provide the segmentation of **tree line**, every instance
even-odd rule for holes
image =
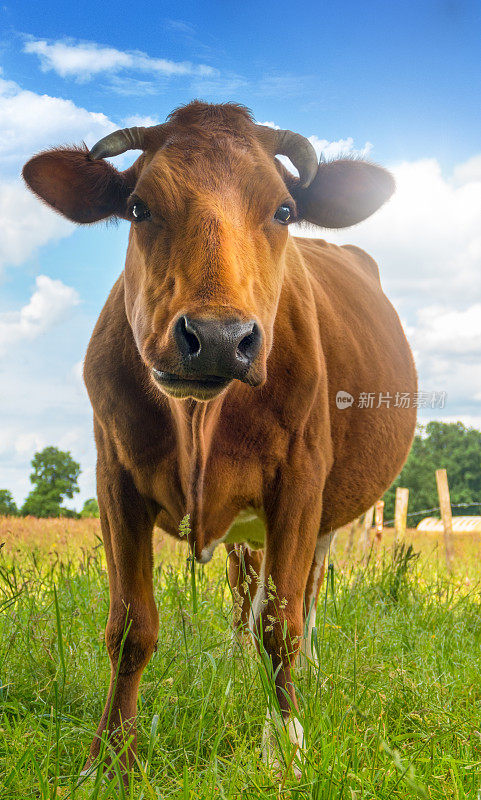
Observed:
[[[419,426],[408,458],[401,472],[383,498],[385,502],[384,517],[386,521],[394,519],[395,492],[398,485],[409,489],[409,514],[438,507],[438,500],[435,475],[436,469],[444,467],[447,471],[454,515],[481,514],[481,431],[464,426],[461,422],[445,423],[432,421],[425,426]],[[31,463],[33,470],[29,478],[34,487],[19,510],[10,492],[0,488],[0,515],[31,515],[39,517],[95,517],[99,515],[97,500],[93,497],[86,501],[80,512],[69,510],[63,504],[64,500],[79,492],[78,481],[81,466],[74,461],[70,453],[54,447],[48,447],[35,454]],[[420,514],[413,524],[419,521]]]
[[[409,488],[409,514],[417,515],[410,527],[415,526],[423,516],[437,516],[436,512],[422,514],[418,512],[439,507],[435,473],[438,468],[445,468],[447,472],[453,516],[481,515],[481,431],[467,427],[460,422],[446,423],[433,421],[424,426],[419,426],[407,460],[401,472],[384,496],[384,519],[388,521],[394,519],[395,493],[398,486]]]
[[[79,491],[78,480],[81,472],[80,465],[72,457],[70,452],[61,450],[53,446],[49,446],[34,454],[31,464],[33,470],[29,477],[33,487],[22,506],[18,508],[9,490],[0,488],[0,515],[47,517],[99,517],[98,503],[95,498],[88,499],[80,512],[67,508],[62,504],[66,498],[72,499]]]

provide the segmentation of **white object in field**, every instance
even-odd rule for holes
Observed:
[[[481,516],[454,516],[452,519],[452,529],[453,533],[481,533]],[[432,517],[427,517],[420,521],[416,529],[421,532],[428,533],[444,533],[443,520]]]

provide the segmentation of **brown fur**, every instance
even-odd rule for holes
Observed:
[[[115,284],[94,330],[85,362],[85,380],[93,406],[98,459],[98,495],[109,571],[111,604],[106,639],[114,676],[126,618],[130,623],[113,698],[113,683],[98,733],[103,732],[112,700],[111,732],[123,724],[133,731],[138,683],[155,645],[159,623],[152,590],[151,536],[155,522],[175,537],[184,514],[190,513],[190,545],[199,559],[207,558],[239,512],[248,507],[256,508],[266,519],[265,574],[275,587],[259,610],[264,644],[277,670],[277,695],[285,715],[296,702],[289,672],[302,635],[304,598],[317,539],[360,515],[386,490],[404,463],[413,437],[416,411],[389,407],[336,409],[336,393],[343,389],[357,398],[361,392],[415,392],[416,376],[411,354],[395,311],[381,290],[376,262],[354,246],[337,247],[322,240],[294,239],[273,217],[277,207],[289,200],[306,220],[340,227],[367,217],[392,193],[393,181],[383,169],[361,162],[344,161],[321,165],[311,188],[299,190],[296,180],[265,153],[256,138],[255,126],[242,106],[194,104],[174,112],[159,138],[125,174],[102,162],[92,162],[80,151],[55,151],[35,157],[24,169],[25,180],[44,200],[81,223],[106,216],[110,197],[110,213],[131,219],[127,190],[148,205],[152,219],[132,225],[124,273]],[[258,387],[236,380],[210,402],[166,396],[152,379],[151,367],[175,372],[181,369],[172,334],[173,322],[183,313],[225,319],[233,315],[245,320],[257,319],[264,341],[252,368]],[[230,567],[231,584],[239,586],[239,562]],[[83,186],[85,205],[68,188]],[[258,569],[261,556],[254,554],[251,561]],[[91,758],[98,753],[98,739],[92,745]],[[267,625],[269,614],[278,621]]]

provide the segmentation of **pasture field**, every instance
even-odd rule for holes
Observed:
[[[102,709],[108,682],[108,662],[102,636],[108,609],[108,585],[98,520],[45,520],[0,518],[0,623],[0,800],[111,798],[185,800],[288,798],[295,800],[369,800],[373,798],[450,798],[476,800],[481,794],[481,542],[473,535],[456,536],[456,572],[447,576],[441,540],[409,531],[404,549],[393,554],[390,533],[366,566],[355,559],[344,563],[345,532],[339,535],[317,613],[317,647],[320,662],[295,675],[307,744],[300,781],[285,767],[280,780],[260,760],[260,741],[269,690],[263,660],[248,647],[233,646],[230,630],[232,598],[226,583],[225,553],[220,547],[208,567],[190,566],[185,546],[155,536],[155,582],[161,622],[158,648],[144,674],[139,709],[139,755],[127,788],[99,772],[75,787]],[[295,756],[290,746],[281,741],[286,764]]]

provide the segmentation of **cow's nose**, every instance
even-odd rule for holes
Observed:
[[[212,318],[193,318],[183,315],[176,321],[173,332],[182,360],[185,371],[194,376],[213,376],[244,379],[260,349],[262,341],[261,329],[255,320],[244,322],[238,319],[223,320]]]

